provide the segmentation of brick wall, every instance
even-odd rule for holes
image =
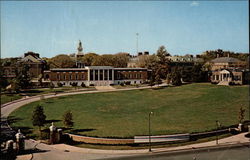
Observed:
[[[142,71],[138,70],[126,71],[118,70],[120,71],[115,71],[115,80],[119,80],[134,79],[141,79],[146,80],[148,79],[148,75],[147,71],[143,70]]]
[[[87,70],[85,71],[70,71],[62,72],[52,71],[45,74],[44,76],[46,79],[46,75],[49,75],[49,79],[52,81],[79,81],[77,80],[82,81],[87,80],[88,76]]]

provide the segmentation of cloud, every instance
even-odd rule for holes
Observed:
[[[194,7],[199,6],[199,2],[196,1],[192,1],[190,4],[191,7]]]

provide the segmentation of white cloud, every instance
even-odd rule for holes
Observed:
[[[199,2],[196,1],[192,1],[190,4],[190,6],[194,7],[199,6]]]

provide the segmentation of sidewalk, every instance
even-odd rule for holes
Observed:
[[[203,148],[207,147],[211,147],[229,145],[236,144],[245,143],[249,142],[250,144],[250,139],[245,137],[245,135],[248,133],[242,133],[237,135],[221,139],[217,142],[219,143],[217,146],[216,141],[205,142],[203,143],[192,144],[183,146],[174,147],[160,148],[153,148],[152,151],[153,153],[170,151],[185,150]],[[53,147],[60,150],[68,150],[72,152],[76,152],[93,153],[97,153],[116,154],[133,154],[144,153],[148,153],[148,149],[130,150],[105,150],[93,149],[76,147],[64,144],[57,144],[51,146]]]
[[[250,139],[245,137],[246,133],[242,133],[237,135],[221,139],[217,142],[220,144],[216,145],[216,141],[212,141],[208,142],[193,144],[182,146],[175,147],[157,148],[153,148],[151,153],[147,150],[149,149],[129,150],[102,150],[98,149],[82,148],[68,145],[64,144],[49,145],[41,143],[36,142],[38,141],[28,140],[26,141],[26,145],[31,147],[29,148],[34,148],[34,147],[40,150],[48,150],[51,154],[55,153],[59,154],[58,153],[62,154],[66,152],[66,150],[68,154],[75,154],[80,153],[84,155],[96,155],[96,158],[107,158],[106,156],[114,157],[125,156],[149,154],[154,154],[166,152],[171,153],[177,152],[179,153],[189,151],[196,149],[204,149],[214,147],[218,148],[222,147],[235,145],[240,144],[244,144],[249,143],[250,146]],[[17,160],[29,160],[36,157],[36,156],[40,157],[42,156],[38,153],[32,153],[34,154],[23,155],[17,156]],[[90,158],[88,159],[92,159],[94,158]]]

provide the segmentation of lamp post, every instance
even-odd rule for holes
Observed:
[[[218,130],[220,126],[220,122],[217,120],[216,121],[216,128],[217,126],[216,135],[216,143],[218,146]]]
[[[151,149],[151,116],[153,113],[154,112],[150,112],[149,115],[149,152],[153,151]]]

